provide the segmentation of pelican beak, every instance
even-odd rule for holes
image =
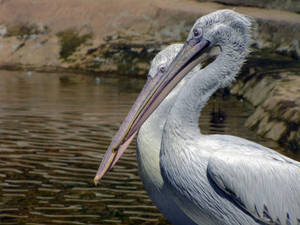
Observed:
[[[195,40],[192,38],[187,40],[183,47],[170,65],[166,72],[163,74],[159,73],[153,78],[148,80],[140,94],[113,139],[100,165],[97,173],[94,179],[94,183],[97,184],[100,180],[115,164],[124,152],[137,133],[139,129],[145,121],[163,100],[183,77],[198,64],[202,62],[201,57],[200,56],[210,47],[210,42],[202,38],[201,40]]]

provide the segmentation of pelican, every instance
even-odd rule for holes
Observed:
[[[162,133],[167,114],[174,103],[176,95],[181,88],[184,85],[194,72],[200,70],[200,64],[194,70],[184,77],[178,84],[153,112],[140,128],[137,137],[137,158],[140,177],[149,196],[160,212],[173,224],[197,225],[178,208],[173,199],[172,195],[165,186],[160,172],[159,157],[161,143]],[[172,44],[157,54],[152,61],[149,73],[148,74],[148,82],[156,76],[158,76],[165,71],[171,62],[175,57],[183,45],[184,44]]]
[[[175,100],[169,111],[165,116],[166,120],[163,126],[160,151],[160,162],[161,173],[166,189],[179,209],[197,224],[202,225],[254,225],[258,224],[289,225],[300,225],[300,163],[258,144],[241,138],[227,135],[202,135],[198,126],[198,120],[201,110],[211,95],[219,88],[231,83],[240,69],[249,53],[251,26],[252,22],[250,18],[230,10],[220,10],[197,19],[184,45],[164,73],[153,78],[147,87],[143,90],[107,151],[96,175],[95,182],[99,181],[103,175],[109,171],[125,150],[141,126],[181,80],[197,65],[207,58],[210,52],[217,48],[219,52],[215,60],[207,66],[199,71],[193,71],[188,80],[178,92]]]

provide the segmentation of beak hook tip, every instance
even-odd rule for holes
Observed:
[[[92,181],[94,181],[94,185],[97,186],[99,182],[99,180],[100,180],[98,176],[95,176],[94,180]]]

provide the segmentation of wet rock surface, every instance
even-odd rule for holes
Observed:
[[[292,150],[296,151],[300,149],[300,64],[286,57],[273,59],[272,63],[270,63],[270,59],[272,56],[265,58],[261,55],[261,62],[266,62],[261,64],[256,63],[257,56],[252,59],[250,55],[249,63],[244,67],[244,71],[237,82],[232,88],[232,92],[242,96],[252,103],[256,108],[255,112],[246,120],[246,126],[255,129],[259,135],[264,136],[278,142]]]

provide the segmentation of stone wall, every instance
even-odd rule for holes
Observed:
[[[255,58],[256,57],[250,58],[248,63],[244,68],[242,74],[232,88],[232,93],[242,96],[249,101],[255,106],[255,111],[247,120],[245,125],[250,128],[255,130],[260,135],[278,142],[292,150],[296,151],[300,149],[300,64],[295,61],[291,60],[287,57],[277,57],[270,61],[271,57],[261,56],[260,61],[265,63],[258,64]]]

